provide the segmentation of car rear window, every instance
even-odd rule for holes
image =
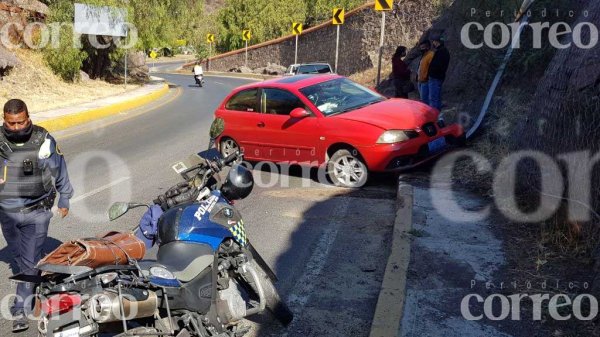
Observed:
[[[326,64],[314,64],[309,65],[302,65],[298,67],[298,69],[297,73],[308,74],[329,73],[331,72],[330,66]]]
[[[240,92],[231,97],[224,107],[228,110],[240,111],[253,112],[259,112],[257,107],[258,99],[258,89],[249,89]]]

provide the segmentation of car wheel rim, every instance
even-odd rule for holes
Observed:
[[[229,140],[225,140],[222,145],[222,153],[224,157],[226,157],[238,150],[238,147],[234,140],[228,139]]]
[[[337,181],[341,183],[345,186],[356,186],[362,183],[364,177],[366,173],[366,169],[364,165],[361,161],[354,157],[349,156],[345,156],[340,158],[334,163],[333,168],[333,174]]]

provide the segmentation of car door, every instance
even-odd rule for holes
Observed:
[[[318,136],[319,120],[297,96],[289,91],[276,88],[263,88],[261,92],[261,108],[264,124],[264,133],[261,138],[265,140],[265,147],[268,148],[268,159],[275,162],[306,163],[315,161],[318,150]],[[290,118],[290,112],[296,108],[302,108],[308,111],[312,115],[302,118]]]
[[[260,145],[264,142],[261,138],[261,115],[259,105],[259,88],[253,88],[240,91],[235,94],[225,103],[224,108],[219,114],[225,121],[225,129],[224,136],[232,138],[240,147],[247,159],[261,159],[261,152],[265,149]]]

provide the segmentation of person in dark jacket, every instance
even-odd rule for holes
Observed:
[[[407,65],[403,59],[406,55],[407,48],[404,46],[398,46],[392,58],[392,76],[395,89],[395,97],[402,98],[408,98],[408,95],[411,82],[410,81],[411,72]]]
[[[4,106],[4,123],[0,131],[0,184],[0,222],[3,235],[15,261],[17,269],[15,272],[34,276],[37,272],[34,268],[41,258],[42,248],[47,236],[50,220],[53,215],[52,210],[57,190],[60,194],[58,205],[58,212],[63,218],[69,213],[69,200],[73,194],[73,189],[70,183],[64,158],[57,147],[55,139],[43,128],[32,123],[25,103],[18,99],[10,99]],[[28,329],[27,315],[32,309],[33,284],[20,282],[17,286],[15,301],[11,310],[13,317],[13,333]]]
[[[434,55],[429,66],[429,73],[428,71],[429,79],[429,104],[436,109],[441,110],[442,104],[441,92],[442,90],[442,84],[445,79],[450,59],[450,55],[442,40],[441,36],[436,36],[431,39],[434,50]]]

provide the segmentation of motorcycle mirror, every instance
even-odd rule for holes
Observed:
[[[111,222],[112,221],[120,217],[126,213],[129,209],[130,208],[128,203],[124,202],[114,202],[110,207],[108,211],[108,215]]]
[[[215,118],[215,119],[212,123],[210,129],[209,134],[211,141],[212,142],[222,134],[224,130],[224,120],[221,118]]]

